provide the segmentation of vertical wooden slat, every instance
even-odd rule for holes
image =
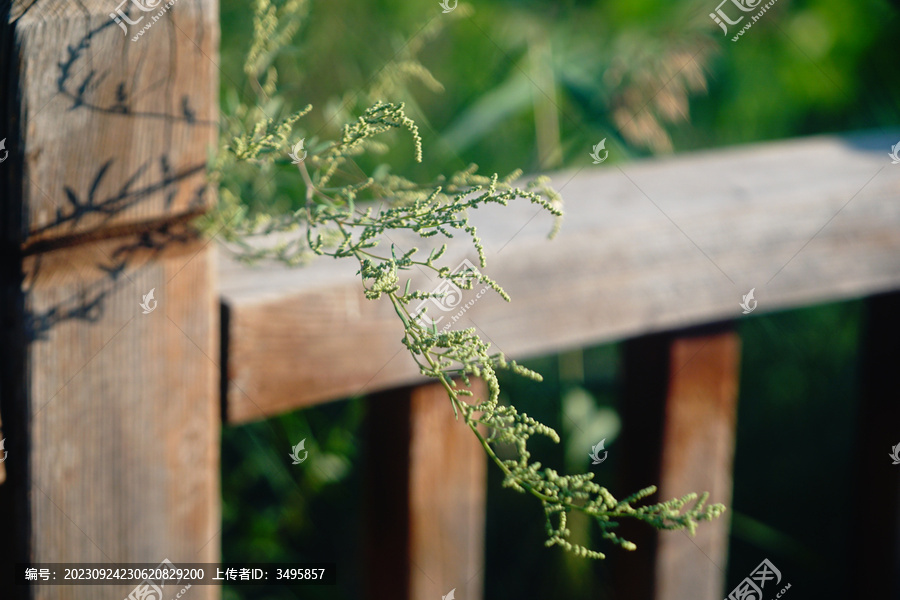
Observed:
[[[622,433],[618,443],[621,455],[621,463],[618,475],[619,489],[626,493],[659,483],[664,419],[664,402],[667,390],[669,354],[671,339],[669,335],[657,334],[629,340],[623,344],[622,370]],[[653,600],[655,580],[653,576],[658,536],[649,528],[626,520],[621,525],[620,534],[637,545],[637,550],[612,554],[615,594],[616,600]]]
[[[711,501],[730,505],[732,488],[732,470],[735,440],[736,407],[738,390],[740,339],[732,330],[718,333],[679,337],[673,341],[671,349],[669,387],[665,416],[660,493],[663,498],[679,497],[693,491],[710,491]],[[684,533],[660,536],[657,554],[657,600],[674,600],[689,597],[699,600],[720,600],[724,591],[729,519],[724,517],[702,525],[693,539]]]
[[[410,407],[412,390],[404,389],[371,395],[367,401],[367,411],[364,423],[365,456],[363,493],[365,573],[366,599],[375,600],[386,594],[401,600],[410,599],[410,526],[409,505],[410,471],[409,467],[412,423]]]
[[[370,399],[367,422],[368,462],[366,466],[367,490],[367,592],[371,598],[440,598],[455,589],[457,599],[478,600],[482,597],[483,577],[486,462],[484,451],[469,428],[455,418],[445,391],[438,383],[378,394]],[[472,381],[475,394],[487,393],[482,381]]]
[[[656,483],[659,487],[658,500],[665,500],[694,491],[710,491],[710,502],[729,504],[731,497],[739,365],[739,337],[728,327],[710,327],[696,330],[649,336],[625,343],[624,426],[622,448],[627,489]],[[653,532],[630,527],[624,532],[635,535],[639,548],[634,557],[623,557],[623,578],[619,586],[624,598],[647,600],[721,600],[724,588],[729,520],[727,516],[699,527],[695,538],[683,532]],[[655,574],[651,582],[646,573]]]
[[[203,176],[209,149],[216,143],[218,10],[217,0],[180,0],[154,20],[164,1],[140,25],[154,23],[136,43],[108,17],[119,4],[106,1],[16,0],[3,16],[1,80],[11,88],[3,109],[11,157],[0,166],[3,191],[0,195],[3,337],[0,396],[10,450],[7,483],[0,488],[0,562],[96,562],[107,563],[212,562],[219,559],[218,396],[217,292],[213,249],[183,224],[214,201]],[[40,586],[16,589],[17,597],[84,599],[127,596],[132,586]],[[215,586],[194,586],[190,597],[213,599],[220,595]],[[155,309],[145,315],[139,303],[153,288]],[[142,15],[129,3],[132,20]]]
[[[853,494],[866,508],[852,512],[853,558],[853,580],[858,598],[900,598],[900,465],[894,465],[890,456],[892,448],[900,442],[900,394],[897,390],[897,361],[900,356],[900,292],[875,296],[867,300],[866,322],[862,339],[861,366],[861,394],[854,466]]]

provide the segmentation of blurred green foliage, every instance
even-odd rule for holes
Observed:
[[[226,587],[223,599],[262,598],[273,600],[301,597],[310,599],[357,598],[361,596],[359,576],[348,567],[360,564],[362,557],[357,555],[360,524],[358,500],[360,492],[360,473],[355,464],[359,457],[359,433],[363,403],[360,399],[329,404],[310,410],[296,411],[263,421],[225,428],[222,437],[223,541],[223,562],[337,562],[341,593],[336,595],[332,586],[296,586]],[[288,453],[304,439],[307,459],[295,466]]]
[[[487,172],[588,166],[590,146],[607,137],[611,163],[649,155],[822,133],[897,126],[900,79],[894,76],[899,12],[884,0],[781,0],[735,44],[708,18],[717,1],[485,1],[447,16],[433,3],[314,1],[295,48],[278,59],[282,90],[294,111],[311,102],[315,110],[303,121],[306,135],[334,134],[387,62],[410,51],[406,43],[439,18],[444,31],[421,41],[417,56],[443,87],[413,78],[393,100],[406,101],[422,132],[426,153],[423,165],[412,164],[408,146],[391,149],[388,160],[399,172],[428,177],[476,162]],[[847,528],[820,528],[838,506],[850,510],[852,491],[836,483],[849,480],[857,371],[861,303],[846,303],[743,319],[740,326],[743,348],[728,590],[767,556],[805,597],[851,597],[852,584],[845,574]],[[226,561],[338,561],[340,584],[334,588],[227,588],[225,598],[361,598],[358,549],[362,400],[355,399],[297,412],[259,423],[227,428],[223,434],[223,554]],[[523,410],[561,432],[564,444],[534,447],[547,465],[564,470],[583,469],[590,446],[606,436],[609,458],[598,471],[600,485],[611,485],[617,462],[615,440],[618,430],[618,346],[603,346],[527,363],[546,377],[543,385],[511,377],[501,380],[502,388]],[[613,562],[574,561],[564,553],[540,548],[544,534],[538,512],[526,499],[499,487],[499,474],[490,469],[486,590],[488,598],[538,597],[607,598]],[[222,106],[246,94],[241,67],[250,39],[250,3],[222,0]],[[286,178],[259,192],[266,201],[291,204],[291,180]],[[286,453],[303,437],[311,459],[293,467]],[[589,537],[587,522],[571,524]],[[792,497],[791,509],[778,499]]]

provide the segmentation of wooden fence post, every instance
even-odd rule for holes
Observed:
[[[0,165],[0,270],[2,329],[0,394],[8,452],[6,481],[0,488],[0,564],[23,562],[173,563],[218,561],[220,529],[218,471],[219,435],[217,307],[212,247],[184,224],[214,202],[204,176],[208,150],[216,144],[218,83],[218,6],[216,0],[182,0],[172,5],[145,0],[152,13],[112,0],[16,0],[0,14],[0,78],[6,91],[2,119],[9,158]],[[88,599],[127,596],[134,586],[36,586],[15,588],[18,598]],[[220,596],[216,586],[194,586],[191,598],[210,600]],[[121,8],[138,25],[117,24],[109,15]]]
[[[487,460],[483,449],[470,429],[461,421],[455,420],[446,392],[440,384],[427,384],[378,394],[369,399],[369,413],[366,424],[367,447],[366,482],[366,590],[369,598],[395,598],[399,600],[430,598],[438,599],[455,589],[455,596],[467,600],[480,600],[483,592],[484,536]],[[482,380],[473,380],[472,390],[483,398],[487,392]]]
[[[738,386],[740,339],[730,326],[710,326],[681,332],[657,334],[629,340],[625,345],[623,457],[625,478],[623,489],[637,489],[652,484],[658,485],[659,491],[653,500],[667,500],[694,491],[710,491],[710,503],[730,505]],[[724,592],[729,522],[727,513],[723,518],[702,524],[694,538],[683,532],[656,532],[640,525],[623,530],[640,548],[632,555],[620,557],[622,564],[619,586],[622,598],[638,600],[721,600]]]

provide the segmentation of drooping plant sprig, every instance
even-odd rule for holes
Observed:
[[[559,546],[580,556],[603,559],[604,553],[570,542],[566,515],[576,510],[595,518],[603,538],[631,551],[636,545],[616,535],[615,528],[624,519],[637,519],[657,529],[685,529],[693,534],[699,522],[714,519],[724,511],[722,504],[707,505],[708,493],[646,505],[636,504],[656,491],[652,485],[620,500],[593,481],[593,473],[563,475],[532,460],[527,443],[535,434],[560,442],[557,432],[501,401],[497,372],[504,369],[540,382],[542,376],[493,351],[473,328],[440,330],[413,306],[445,294],[414,289],[409,278],[403,283],[401,274],[414,268],[433,272],[440,280],[469,291],[477,283],[488,286],[506,300],[511,300],[498,283],[482,272],[487,262],[483,246],[469,214],[485,205],[527,201],[557,217],[554,235],[562,216],[561,199],[542,176],[517,187],[520,171],[504,177],[479,175],[474,165],[447,177],[440,176],[429,182],[416,182],[378,168],[370,175],[348,180],[346,172],[362,172],[354,158],[384,149],[382,137],[403,129],[411,135],[416,162],[422,161],[422,141],[415,123],[405,114],[403,103],[375,102],[354,121],[343,126],[337,139],[318,142],[297,165],[296,187],[302,199],[302,208],[279,213],[258,210],[252,215],[230,188],[222,195],[219,209],[202,222],[202,227],[231,245],[238,257],[247,260],[270,258],[295,266],[316,255],[356,260],[365,298],[390,301],[403,327],[403,342],[424,375],[438,380],[447,392],[454,413],[466,423],[504,476],[503,485],[539,499],[546,519],[547,546]],[[262,118],[244,134],[229,135],[212,169],[212,177],[224,187],[231,167],[238,163],[256,164],[262,169],[287,168],[292,129],[310,111],[309,107],[280,119]],[[447,249],[446,242],[425,252],[417,248],[401,249],[390,238],[400,231],[412,232],[423,239],[467,236],[478,255],[479,267],[454,270],[442,261]],[[269,0],[257,0],[257,17],[272,26]],[[477,398],[469,388],[473,376],[486,382],[487,398]],[[495,451],[499,445],[513,448],[515,458],[502,460]],[[271,56],[271,47],[255,53],[252,73],[260,69],[260,56]],[[274,235],[281,238],[275,246],[257,243]],[[268,81],[274,81],[273,67],[268,66]],[[257,24],[256,32],[268,30]]]

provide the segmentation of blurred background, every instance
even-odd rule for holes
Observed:
[[[735,44],[708,18],[716,2],[487,0],[442,15],[438,2],[314,0],[292,47],[277,59],[283,104],[271,109],[282,113],[311,104],[316,108],[303,122],[310,143],[336,135],[341,125],[374,99],[406,102],[424,140],[424,163],[413,163],[410,141],[401,137],[383,158],[397,173],[427,178],[477,163],[484,172],[544,171],[589,165],[588,148],[606,137],[610,164],[639,158],[815,134],[891,127],[899,124],[900,79],[895,71],[900,14],[887,0],[781,0]],[[802,585],[791,597],[854,597],[845,569],[848,529],[820,525],[854,504],[851,488],[835,483],[851,481],[859,367],[858,344],[864,313],[862,302],[849,302],[741,319],[742,358],[727,589],[732,589],[764,556]],[[223,431],[223,561],[334,561],[341,565],[359,565],[363,401],[354,398]],[[501,379],[502,392],[522,410],[561,432],[562,444],[535,444],[534,452],[548,465],[572,472],[586,470],[590,461],[584,449],[603,437],[614,448],[620,428],[620,345],[612,344],[526,362],[545,376],[542,384],[508,376]],[[612,598],[609,588],[617,551],[606,562],[576,559],[559,550],[543,548],[543,519],[529,498],[500,487],[500,473],[489,466],[485,598]],[[248,93],[241,68],[250,42],[252,6],[247,0],[222,0],[222,107],[227,116]],[[362,596],[361,572],[343,568],[336,587],[290,589],[225,588],[225,599],[302,598],[356,599]],[[245,195],[248,203],[294,204],[291,179],[284,175]],[[305,440],[317,468],[288,469],[281,452],[284,439]],[[615,489],[616,453],[611,452],[597,482]],[[578,538],[592,539],[588,521],[572,520]]]

